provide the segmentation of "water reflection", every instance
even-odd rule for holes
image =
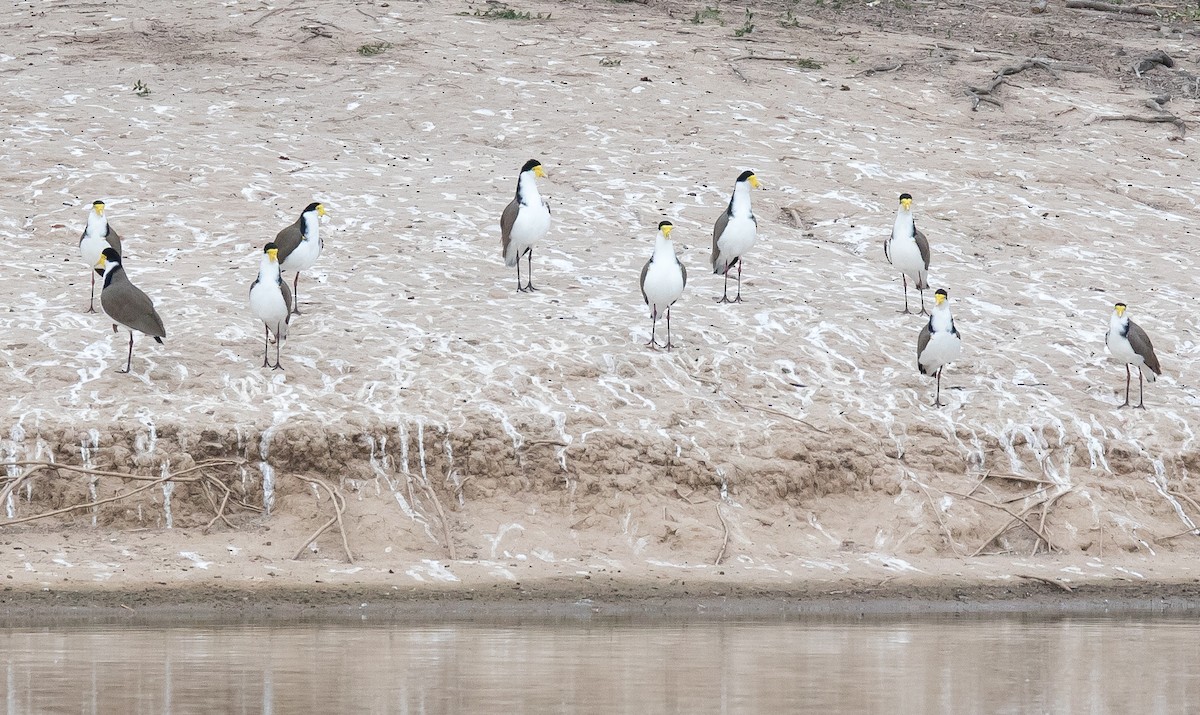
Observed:
[[[484,625],[472,623],[136,628],[0,629],[0,689],[6,713],[444,713],[571,712],[626,713],[766,712],[1129,713],[1191,712],[1200,701],[1197,659],[1200,626],[1189,620],[989,619],[958,618],[894,621],[705,621],[699,622],[571,621]]]

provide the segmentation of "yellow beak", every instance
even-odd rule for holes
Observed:
[[[1125,306],[1116,306],[1115,310],[1117,314],[1118,317],[1123,317],[1123,313],[1124,313],[1126,309]]]
[[[761,188],[761,183],[756,175],[751,175],[748,180],[752,188]]]
[[[664,237],[668,237],[673,229],[673,226],[663,226],[662,231]]]
[[[273,262],[277,261],[277,257],[278,249],[269,249],[266,253]]]
[[[318,215],[322,217],[326,215],[326,210],[323,204],[319,204],[317,208]]]
[[[99,204],[94,206],[94,208],[95,212],[99,215],[103,215],[104,211],[104,206],[103,204]]]
[[[539,166],[534,167],[533,171],[536,177],[541,178],[545,178],[545,172],[542,166],[538,165]]]
[[[910,210],[912,205],[912,199],[905,198],[900,201],[901,207],[906,210]]]
[[[102,254],[101,254],[95,266],[100,269],[104,269],[106,266],[107,258]]]

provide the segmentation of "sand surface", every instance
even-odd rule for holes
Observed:
[[[1053,593],[1104,588],[1195,582],[1197,359],[1196,141],[1171,124],[1099,120],[1108,114],[1159,115],[1144,100],[1169,91],[1167,110],[1190,122],[1197,108],[1195,26],[1187,21],[1005,3],[755,4],[749,34],[743,4],[523,2],[532,20],[487,18],[496,4],[401,2],[132,2],[23,4],[6,15],[0,73],[5,282],[2,452],[9,463],[0,493],[8,522],[101,499],[109,503],[0,527],[0,580],[11,593],[126,593],[343,587],[475,596],[510,587],[586,597],[594,578],[634,594],[690,595],[688,583],[832,597],[851,588],[894,596],[943,584]],[[915,370],[915,342],[924,318],[899,313],[904,289],[881,251],[902,190],[914,194],[917,223],[933,244],[932,285],[949,289],[965,352],[943,377],[944,409],[932,408],[933,383]],[[261,369],[262,330],[246,303],[262,246],[314,199],[327,204],[323,256],[298,286],[302,309],[283,348],[283,373]],[[131,375],[120,375],[128,339],[86,309],[89,275],[75,247],[92,200],[105,199],[132,280],[152,297],[167,327],[166,345],[137,340]],[[500,256],[498,219],[529,157],[541,159],[554,223],[532,264],[537,293],[520,295]],[[743,304],[717,305],[722,280],[707,267],[713,225],[742,169],[754,169],[766,187],[753,195],[760,240],[744,262]],[[646,349],[650,322],[636,283],[661,219],[669,219],[690,281],[672,316],[674,352]],[[1165,375],[1146,389],[1147,410],[1121,410],[1123,370],[1104,351],[1108,314],[1121,299],[1154,341]],[[976,112],[966,90],[1031,57],[1046,61],[1010,77]],[[142,478],[28,469],[20,461],[55,461]],[[336,524],[305,548],[305,540],[332,516],[341,503],[349,560]],[[1161,48],[1176,64],[1134,73],[1136,60]],[[152,483],[202,463],[191,481]]]

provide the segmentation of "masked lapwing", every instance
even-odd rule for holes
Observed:
[[[901,270],[904,284],[904,294],[905,304],[903,313],[910,313],[907,298],[907,288],[908,278],[912,279],[921,296],[921,307],[920,314],[927,314],[923,300],[923,291],[928,288],[928,271],[930,263],[930,249],[926,237],[920,230],[916,229],[912,211],[913,197],[907,193],[901,193],[899,201],[899,208],[891,235],[884,243],[885,256],[890,264]]]
[[[292,293],[281,276],[278,260],[278,248],[274,242],[266,244],[263,250],[258,274],[249,291],[249,299],[252,312],[265,324],[264,343],[264,360],[263,367],[282,369],[280,362],[280,344],[286,338],[291,315]],[[269,350],[268,343],[273,335],[276,345],[276,362],[272,367],[268,359]]]
[[[278,251],[278,263],[281,270],[295,271],[293,294],[294,302],[292,312],[300,315],[298,296],[298,283],[301,271],[310,269],[316,262],[323,248],[323,242],[319,230],[320,218],[326,215],[326,209],[322,203],[314,202],[307,206],[296,221],[279,232],[274,241]]]
[[[643,298],[650,309],[652,321],[652,334],[647,346],[658,347],[655,336],[657,318],[665,315],[667,330],[665,347],[669,352],[673,347],[670,330],[670,316],[671,306],[676,302],[683,292],[687,279],[686,269],[676,255],[673,243],[669,237],[674,225],[668,221],[662,221],[659,225],[655,244],[651,258],[645,263],[640,275],[640,282]]]
[[[753,171],[744,171],[737,178],[731,198],[726,209],[717,219],[714,226],[711,262],[714,274],[724,275],[724,291],[719,303],[742,302],[740,291],[743,256],[754,245],[757,235],[757,222],[751,207],[750,189],[759,187],[760,183]],[[736,265],[737,267],[737,295],[732,301],[728,297],[728,273]]]
[[[82,257],[89,267],[89,273],[91,277],[91,289],[88,312],[92,313],[96,312],[94,305],[94,288],[96,273],[92,271],[96,266],[102,252],[105,248],[113,248],[118,254],[122,254],[121,241],[116,231],[108,224],[105,212],[105,203],[100,200],[95,200],[88,215],[87,225],[79,240],[79,249]]]
[[[920,332],[917,344],[917,358],[918,368],[922,375],[937,377],[937,388],[934,405],[938,407],[945,406],[940,401],[940,380],[944,366],[958,359],[961,353],[961,339],[952,317],[948,301],[948,292],[944,289],[938,289],[935,294],[935,305],[927,324]]]
[[[550,224],[550,207],[540,196],[535,179],[545,177],[544,169],[538,160],[530,159],[523,166],[519,175],[515,196],[504,209],[500,221],[502,253],[507,267],[517,267],[517,291],[522,292],[536,290],[531,281],[533,246],[547,234]],[[527,284],[522,286],[520,274],[520,261],[521,257],[527,257]]]
[[[113,331],[117,332],[118,324],[130,330],[129,347],[126,368],[117,372],[130,373],[134,338],[132,331],[136,330],[154,338],[161,345],[166,334],[163,323],[151,300],[146,294],[131,283],[122,266],[120,253],[110,247],[103,250],[94,270],[103,275],[103,284],[101,296],[101,305],[104,312],[113,322]]]
[[[1127,376],[1125,400],[1121,407],[1130,406],[1130,386],[1131,378],[1130,365],[1136,365],[1139,370],[1139,403],[1136,407],[1144,409],[1143,373],[1147,381],[1154,382],[1157,376],[1162,374],[1159,362],[1150,339],[1145,331],[1127,316],[1127,306],[1123,303],[1116,303],[1111,317],[1106,339],[1108,350],[1118,361],[1125,364]],[[1150,372],[1145,374],[1147,367]]]

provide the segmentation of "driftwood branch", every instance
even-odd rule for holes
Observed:
[[[1085,120],[1084,124],[1093,124],[1098,122],[1117,121],[1128,121],[1144,123],[1171,123],[1178,129],[1178,135],[1170,138],[1174,141],[1183,139],[1186,135],[1187,125],[1185,121],[1175,115],[1169,114],[1146,116],[1127,114],[1114,114],[1112,115],[1094,115]]]
[[[1095,72],[1094,68],[1084,65],[1072,63],[1059,62],[1044,58],[1029,58],[1019,64],[1001,68],[987,85],[979,86],[968,86],[964,92],[973,99],[972,111],[976,111],[980,103],[986,102],[998,106],[1003,106],[993,95],[1006,80],[1006,78],[1029,69],[1040,69],[1049,72],[1057,78],[1057,71],[1084,72]]]
[[[1017,577],[1036,581],[1057,587],[1067,592],[1073,592],[1073,589],[1068,585],[1059,581],[1045,577],[1028,574],[1013,574]]]
[[[1158,16],[1158,12],[1153,8],[1142,5],[1121,5],[1095,0],[1067,0],[1065,7],[1072,9],[1086,9],[1123,14],[1131,14],[1147,16]]]

